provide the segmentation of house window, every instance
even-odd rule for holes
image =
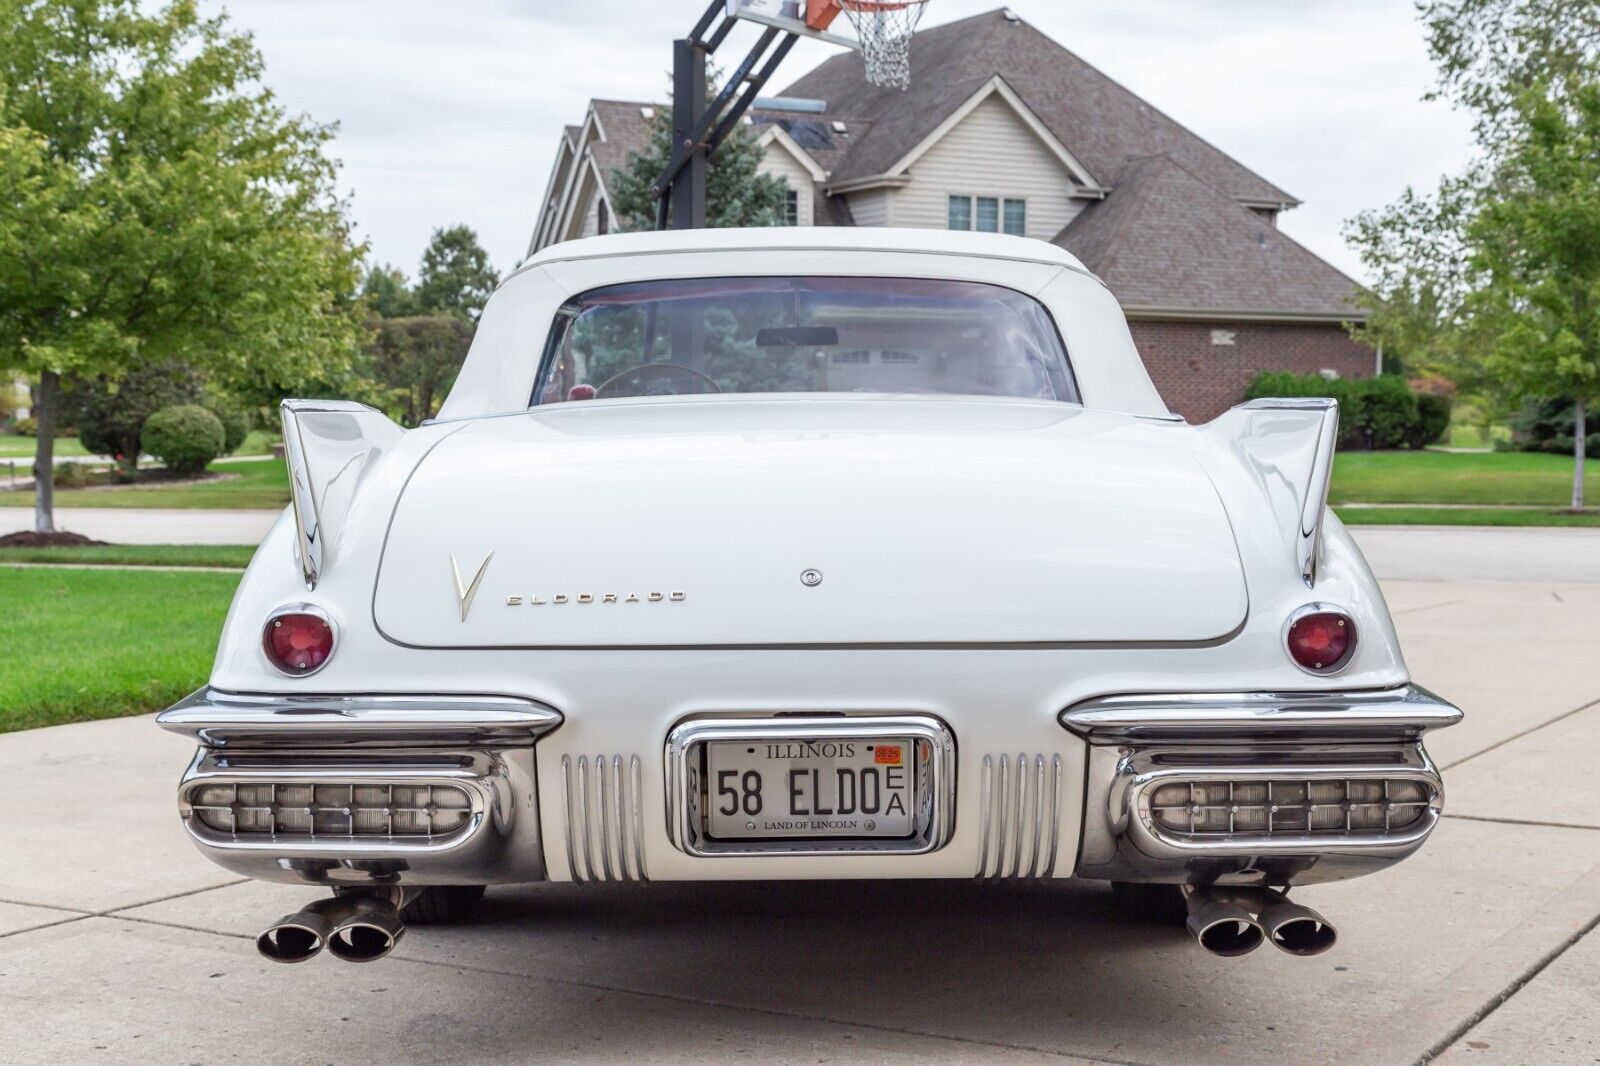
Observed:
[[[784,195],[783,224],[787,226],[799,226],[799,196],[798,191],[791,188],[786,188]]]
[[[605,201],[601,200],[598,205],[597,212],[597,234],[604,235],[610,232],[610,219],[608,207]]]
[[[1004,204],[1004,233],[1023,237],[1026,233],[1026,201],[1019,199],[1005,199]]]
[[[949,229],[966,231],[972,229],[972,203],[970,197],[950,196],[948,209]]]
[[[1022,236],[1026,234],[1027,204],[1026,199],[960,196],[948,197],[948,224],[950,230],[974,230],[993,233],[1003,232],[1007,234]]]
[[[977,197],[976,202],[976,229],[980,232],[992,233],[999,232],[999,223],[1000,203],[999,199],[991,197]]]

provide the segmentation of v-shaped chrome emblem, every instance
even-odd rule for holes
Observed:
[[[453,552],[450,557],[461,621],[465,622],[484,575],[493,556],[492,552],[485,557],[472,578],[470,584],[464,584],[460,567]]]

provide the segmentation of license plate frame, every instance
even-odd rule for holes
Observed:
[[[953,832],[955,805],[955,740],[949,729],[940,720],[924,714],[894,715],[782,715],[763,717],[700,717],[681,722],[670,733],[666,744],[669,830],[676,847],[693,856],[883,853],[922,854],[943,848]],[[707,770],[710,745],[726,743],[761,744],[840,744],[905,743],[907,768],[912,775],[909,831],[904,835],[850,835],[716,836],[711,831],[710,807],[714,793]]]

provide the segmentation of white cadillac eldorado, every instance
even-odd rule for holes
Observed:
[[[1417,850],[1441,816],[1442,782],[1420,741],[1461,712],[1411,682],[1380,590],[1354,543],[1325,506],[1339,416],[1332,400],[1254,400],[1201,427],[1172,416],[1151,384],[1114,296],[1063,250],[1020,238],[923,231],[767,229],[619,235],[560,244],[531,258],[493,295],[441,417],[411,431],[354,402],[286,401],[282,412],[294,503],[262,544],[235,597],[209,684],[159,718],[200,743],[177,796],[184,827],[204,854],[235,873],[333,890],[261,934],[265,956],[298,962],[323,948],[352,961],[382,956],[410,922],[465,915],[489,884],[573,881],[1083,877],[1110,881],[1130,903],[1178,912],[1210,951],[1238,955],[1267,940],[1298,955],[1327,949],[1335,934],[1323,917],[1288,900],[1289,887],[1376,872]]]

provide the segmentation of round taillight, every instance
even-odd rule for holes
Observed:
[[[263,633],[263,648],[268,659],[277,669],[292,676],[308,675],[321,668],[332,654],[336,637],[330,619],[319,612],[292,610],[278,613],[269,618]]]
[[[1345,614],[1338,611],[1312,608],[1298,613],[1290,620],[1285,636],[1288,653],[1298,666],[1312,673],[1323,674],[1335,672],[1346,665],[1354,651],[1357,637],[1353,621]]]

